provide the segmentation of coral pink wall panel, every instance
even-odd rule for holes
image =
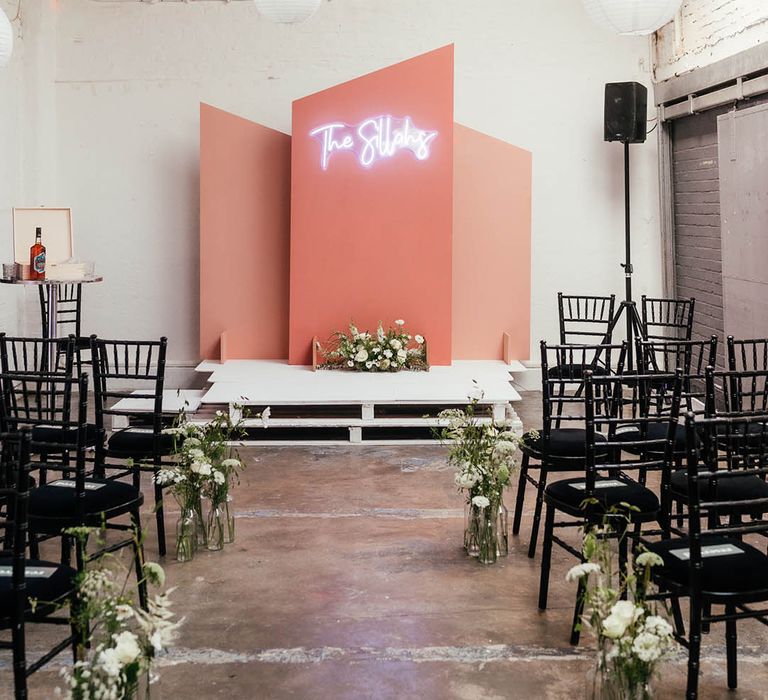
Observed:
[[[288,318],[290,219],[290,136],[201,103],[200,120],[200,353],[203,359],[220,358],[220,334],[226,334],[226,359],[285,359],[288,352]]]
[[[453,251],[453,359],[503,359],[502,333],[511,335],[510,359],[529,359],[530,349],[531,221],[531,153],[456,123],[454,134],[454,224]]]
[[[447,46],[293,102],[293,122],[289,362],[308,365],[313,335],[326,340],[334,330],[345,329],[351,318],[362,328],[373,328],[380,319],[386,324],[403,317],[411,331],[428,337],[431,364],[451,363],[451,332],[453,180],[453,46]],[[415,136],[421,130],[438,132],[428,139],[419,159],[417,146],[396,149],[368,164],[364,144],[380,126],[363,122],[385,115],[410,122],[393,121],[383,150]],[[341,125],[335,133],[336,148],[322,168],[323,140],[309,132],[330,122]]]

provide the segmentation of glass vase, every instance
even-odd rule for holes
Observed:
[[[228,495],[223,503],[224,533],[224,544],[232,544],[235,540],[235,524],[233,502],[232,496]]]
[[[195,500],[193,508],[194,508],[197,518],[197,542],[198,548],[202,548],[207,547],[207,535],[206,520],[203,514],[202,496],[198,495]]]
[[[223,549],[225,525],[224,521],[223,510],[221,504],[212,502],[208,515],[206,530],[206,546],[209,551],[217,551]]]
[[[639,680],[631,682],[616,670],[609,668],[603,668],[599,663],[588,670],[586,681],[585,700],[653,700],[654,694],[651,679]]]
[[[497,559],[498,543],[497,531],[498,507],[493,505],[478,509],[480,513],[478,531],[478,558],[481,564],[490,565],[495,563]]]
[[[176,560],[180,562],[185,562],[193,559],[197,549],[198,518],[193,508],[189,508],[182,510],[176,525]]]
[[[503,501],[500,501],[498,509],[497,536],[497,556],[502,557],[508,556],[509,548],[508,512],[508,510]]]
[[[479,557],[479,537],[481,518],[481,509],[475,506],[469,501],[466,506],[465,511],[465,520],[464,547],[468,556],[475,557]]]

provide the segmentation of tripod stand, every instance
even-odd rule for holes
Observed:
[[[645,335],[642,322],[635,303],[632,297],[632,281],[633,267],[631,261],[630,195],[630,173],[629,142],[624,140],[624,181],[625,203],[625,262],[620,265],[624,268],[625,282],[625,299],[621,302],[618,310],[611,322],[606,333],[606,343],[611,337],[623,314],[626,324],[627,356],[627,368],[630,372],[634,369],[633,362],[633,346],[635,337],[645,339]]]

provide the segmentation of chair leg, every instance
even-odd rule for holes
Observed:
[[[673,596],[671,599],[671,610],[676,632],[680,637],[685,637],[685,629],[681,606],[680,605],[680,600],[678,596]]]
[[[527,478],[530,458],[528,454],[523,454],[521,462],[516,499],[513,521],[512,534],[519,535],[525,496],[525,491],[527,484]]]
[[[554,526],[555,509],[552,505],[547,504],[545,520],[544,537],[541,562],[540,585],[538,606],[540,610],[546,610],[547,606],[550,571],[552,546],[552,541]]]
[[[701,638],[702,616],[702,608],[700,602],[692,598],[690,602],[690,618],[689,625],[690,629],[689,644],[689,652],[687,677],[686,700],[697,700],[698,694],[698,681],[700,669],[700,654]]]
[[[135,568],[137,579],[139,598],[139,602],[142,609],[147,610],[148,606],[147,584],[144,572],[144,554],[142,540],[142,530],[139,511],[137,509],[131,512],[131,517],[133,528],[134,544],[133,542]]]
[[[726,620],[726,640],[727,662],[727,678],[728,688],[732,690],[737,689],[737,623],[734,618],[733,620]],[[725,613],[732,616],[736,612],[735,607],[730,605],[725,607]]]
[[[574,615],[571,630],[570,644],[575,646],[579,645],[581,626],[581,620],[584,608],[584,598],[586,591],[586,582],[584,577],[579,579],[574,610]],[[582,562],[584,561],[582,557]]]
[[[542,463],[540,469],[535,507],[532,524],[531,535],[528,552],[528,557],[532,559],[535,555],[542,511],[544,500],[544,495],[547,479],[547,471],[544,463]]]
[[[36,534],[30,529],[28,532],[28,544],[30,552],[30,558],[40,560],[39,542]]]
[[[153,477],[153,481],[155,504],[155,513],[157,529],[159,556],[166,556],[166,539],[164,515],[163,500],[163,490],[161,485],[157,484]],[[155,478],[160,468],[156,466],[153,475]]]
[[[19,620],[14,622],[12,629],[12,643],[13,665],[15,700],[25,700],[28,698],[27,689],[27,675],[26,660],[25,637],[25,626],[23,620]]]

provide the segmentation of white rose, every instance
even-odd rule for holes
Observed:
[[[223,473],[217,470],[213,470],[213,479],[215,483],[220,485],[224,483],[226,479]]]
[[[122,664],[118,658],[116,649],[112,648],[108,648],[101,651],[96,659],[98,664],[108,676],[113,677],[119,676],[122,668]]]
[[[476,507],[481,508],[485,508],[489,506],[490,502],[488,498],[481,495],[473,497],[472,504]]]
[[[364,362],[368,360],[368,353],[364,348],[360,348],[354,358],[355,362]]]
[[[395,320],[395,324],[399,326],[403,326],[405,323],[405,321],[401,319],[397,319],[399,320]]]
[[[397,351],[397,357],[399,361],[403,362],[407,359],[407,354],[405,350],[401,349]]]
[[[415,340],[417,344],[422,344],[424,343],[424,339],[423,336],[417,334],[415,337]]]
[[[602,627],[604,635],[612,639],[617,639],[621,637],[627,629],[627,625],[623,620],[611,613],[603,622]]]
[[[354,365],[354,361],[350,360],[347,363],[347,364],[349,367],[353,367]]]
[[[566,581],[573,582],[578,580],[593,573],[597,573],[601,571],[600,565],[595,563],[587,562],[572,567],[568,572],[566,576]]]
[[[209,476],[212,472],[212,466],[208,463],[200,463],[198,473],[202,476]]]
[[[141,653],[136,636],[131,631],[124,631],[115,636],[115,645],[114,649],[118,660],[122,665],[126,665],[135,661]]]
[[[383,354],[387,358],[392,358],[393,354],[392,350],[388,349],[386,349]]]
[[[240,460],[232,458],[222,460],[222,467],[227,469],[231,468],[238,469],[241,465]]]
[[[647,663],[650,663],[658,660],[662,653],[661,640],[655,635],[648,632],[641,632],[635,639],[632,645],[632,649],[639,659]]]
[[[460,489],[468,489],[473,487],[477,483],[479,476],[474,472],[463,472],[457,474],[455,477],[455,484]]]
[[[366,361],[365,364],[366,369],[371,369],[372,365],[373,367],[373,362],[371,361]]]
[[[403,347],[401,341],[395,338],[390,341],[390,345],[393,350],[399,350]]]
[[[385,358],[386,359],[381,360],[380,364],[380,368],[383,370],[387,370],[390,366],[390,360]]]

